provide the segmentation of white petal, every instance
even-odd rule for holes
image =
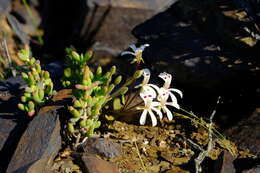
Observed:
[[[168,102],[164,105],[167,105],[172,106],[178,109],[180,109],[180,107],[178,103],[176,102]]]
[[[141,51],[144,51],[145,48],[151,46],[149,44],[145,44],[143,45],[138,49],[141,49]]]
[[[142,112],[139,122],[141,125],[144,125],[146,120],[147,114],[147,110],[146,109]]]
[[[173,91],[177,93],[181,96],[182,99],[183,95],[182,91],[181,91],[177,89],[171,88],[167,90],[172,91]]]
[[[132,44],[129,46],[135,53],[137,49],[135,45],[133,44]]]
[[[173,116],[170,110],[165,106],[161,109],[164,109],[166,112],[168,119],[169,120],[171,121],[173,118]]]
[[[154,89],[147,84],[148,85],[144,85],[143,88],[143,92],[144,92],[149,95],[152,95],[152,98],[156,98],[156,93]]]
[[[177,99],[173,93],[169,92],[170,97],[172,101],[172,102],[176,102],[177,104]]]
[[[152,102],[151,105],[152,107],[156,107],[161,105],[161,103],[159,102]]]
[[[163,116],[161,111],[159,109],[155,108],[152,107],[151,109],[157,113],[158,116],[159,114],[159,118],[162,119]]]
[[[152,121],[152,126],[156,126],[157,124],[157,120],[154,114],[151,110],[148,110],[150,116]]]
[[[133,52],[127,51],[125,51],[121,53],[121,56],[128,55],[128,54],[136,56],[135,55]]]
[[[153,84],[146,84],[149,86],[154,87],[152,88],[156,89],[157,92],[159,92],[160,88],[157,86]]]
[[[173,101],[169,104],[167,102],[167,105],[170,105],[176,107],[174,108],[180,109],[180,106],[178,105],[176,97],[171,93],[170,92],[170,96],[172,100]]]

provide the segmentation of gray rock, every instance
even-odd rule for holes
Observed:
[[[98,57],[109,57],[118,56],[121,51],[128,48],[129,44],[136,42],[136,40],[130,33],[133,28],[137,25],[152,17],[154,15],[160,11],[165,9],[169,7],[176,0],[160,0],[162,1],[152,0],[147,1],[145,0],[111,0],[113,1],[105,0],[92,0],[88,2],[89,10],[85,19],[83,28],[81,30],[81,37],[87,41],[92,50],[94,50]]]
[[[249,118],[242,121],[234,127],[227,130],[225,133],[228,136],[237,144],[239,148],[241,148],[245,150],[249,150],[250,152],[251,153],[255,155],[259,158],[260,158],[260,134],[259,136],[260,128],[260,108],[257,108],[252,114]]]
[[[82,158],[82,160],[85,166],[87,172],[90,173],[119,173],[118,169],[117,169],[116,165],[113,164],[101,159],[94,155],[83,155]]]
[[[21,77],[12,77],[14,78],[10,78],[5,81],[1,81],[0,84],[0,105],[1,109],[0,116],[0,156],[6,156],[4,157],[0,157],[0,172],[5,170],[13,154],[18,143],[20,138],[25,130],[29,121],[28,117],[20,111],[18,110],[17,105],[19,101],[19,97],[21,93],[20,87],[25,84]]]
[[[6,14],[10,11],[11,7],[11,0],[0,0],[0,14]]]
[[[7,169],[7,173],[14,173],[35,172],[40,173],[49,172],[52,161],[57,154],[60,149],[61,145],[60,127],[59,116],[57,112],[58,110],[54,109],[47,112],[40,113],[29,123],[28,127],[24,133],[20,140],[13,156],[9,164]]]
[[[81,147],[84,151],[86,153],[92,153],[97,154],[104,157],[109,158],[120,157],[122,151],[120,145],[106,138],[88,138],[85,143],[81,145]]]

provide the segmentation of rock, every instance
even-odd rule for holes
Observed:
[[[112,141],[106,138],[88,138],[85,143],[81,145],[81,146],[85,153],[92,153],[97,154],[103,157],[110,158],[120,157],[121,155],[122,150],[119,144],[115,143]]]
[[[89,10],[87,14],[85,19],[83,28],[81,30],[81,36],[84,40],[88,42],[88,46],[93,49],[98,57],[111,57],[118,56],[121,51],[128,48],[129,44],[136,42],[136,40],[130,33],[133,28],[137,25],[141,23],[150,18],[161,10],[169,7],[176,0],[160,0],[162,1],[152,0],[148,1],[144,0],[111,0],[113,1],[105,0],[92,0],[88,2]]]
[[[33,172],[42,173],[50,171],[50,166],[52,165],[52,161],[57,154],[61,147],[60,125],[58,112],[57,108],[44,113],[39,114],[29,123],[28,127],[22,136],[20,140],[13,156],[8,166],[6,173],[10,173],[17,172],[15,173]]]
[[[1,82],[0,83],[0,105],[1,109],[0,118],[0,155],[6,157],[0,157],[0,172],[5,170],[6,169],[8,164],[17,145],[21,136],[26,128],[29,120],[27,116],[25,116],[22,112],[18,110],[17,105],[19,101],[19,97],[21,93],[20,86],[24,85],[24,81],[19,77],[13,77],[15,78],[10,78],[5,81]]]
[[[94,155],[83,155],[82,157],[82,161],[83,161],[87,172],[92,173],[119,173],[117,166],[106,161],[101,159]]]
[[[231,35],[231,28],[226,29],[226,23],[231,26],[231,22],[225,21],[228,17],[222,14],[225,11],[216,4],[210,5],[204,5],[208,2],[211,3],[214,1],[200,1],[184,0],[176,3],[167,10],[156,15],[150,19],[135,27],[132,32],[140,44],[147,43],[151,45],[144,50],[143,57],[145,62],[144,66],[150,68],[159,82],[157,75],[162,72],[167,72],[173,75],[173,87],[182,90],[184,94],[183,101],[180,105],[185,105],[197,115],[210,115],[215,106],[218,95],[222,97],[224,104],[218,108],[220,124],[224,126],[244,117],[252,108],[256,103],[258,73],[256,69],[258,69],[256,56],[254,57],[250,47],[245,45],[241,46],[240,40],[232,39],[225,34],[225,39],[218,39],[220,34],[226,33],[227,29]],[[241,32],[242,21],[234,20],[231,21],[239,25],[233,25],[237,30],[236,34]],[[212,9],[215,14],[207,13],[208,9]],[[205,23],[199,24],[204,17],[207,19]],[[250,60],[254,65],[248,65]],[[248,52],[247,56],[241,51]],[[231,37],[235,37],[233,32]],[[240,45],[235,47],[230,45]],[[229,38],[229,42],[225,40]],[[242,60],[239,64],[238,60]]]
[[[10,11],[11,7],[11,0],[0,0],[0,14],[6,14]]]
[[[260,138],[259,134],[260,128],[260,108],[257,108],[252,114],[249,118],[242,121],[237,125],[235,127],[228,129],[225,133],[238,147],[239,148],[246,150],[247,150],[252,154],[256,155],[259,159],[260,157]]]
[[[220,171],[220,173],[236,173],[236,170],[233,164],[233,162],[235,159],[229,152],[225,151],[224,150],[223,158],[222,167]]]

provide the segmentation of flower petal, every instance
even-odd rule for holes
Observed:
[[[151,109],[157,113],[158,116],[159,114],[159,118],[162,119],[163,116],[161,111],[159,109],[152,107]]]
[[[151,103],[152,108],[153,107],[156,107],[162,105],[160,104],[162,103],[158,102],[155,101]]]
[[[179,90],[174,88],[171,88],[167,90],[172,91],[173,91],[177,93],[181,96],[182,99],[183,95],[182,91]]]
[[[160,89],[158,86],[157,86],[153,84],[146,84],[149,86],[154,88],[154,90],[155,88],[158,93]]]
[[[161,109],[165,110],[165,111],[167,115],[168,120],[170,120],[170,122],[173,118],[173,116],[170,110],[165,106]]]
[[[121,56],[128,55],[126,54],[134,55],[135,57],[135,53],[129,51],[125,51],[121,53]]]
[[[132,43],[129,47],[135,52],[137,51],[137,47],[133,44]]]
[[[146,120],[147,115],[147,111],[149,110],[146,109],[142,112],[139,122],[141,125],[144,125]]]
[[[148,110],[150,116],[152,121],[152,126],[156,126],[157,124],[157,120],[154,114],[151,110]]]
[[[145,48],[151,46],[149,44],[145,44],[139,47],[141,48],[138,48],[142,51],[144,51]]]
[[[170,96],[172,100],[172,102],[168,103],[170,102],[165,103],[168,105],[174,106],[175,108],[180,109],[180,106],[178,105],[176,97],[171,93],[170,92]]]

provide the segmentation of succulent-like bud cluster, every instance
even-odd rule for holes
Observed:
[[[67,129],[71,137],[80,137],[80,142],[86,137],[93,135],[95,129],[100,126],[99,115],[101,114],[102,110],[106,104],[110,101],[114,101],[116,97],[123,96],[128,90],[128,86],[133,83],[134,79],[141,77],[142,72],[140,71],[137,72],[123,84],[117,89],[114,88],[122,82],[122,76],[114,77],[116,71],[116,67],[112,66],[109,71],[104,73],[102,67],[97,67],[96,72],[92,72],[86,64],[81,70],[77,68],[73,68],[69,65],[64,71],[64,77],[67,73],[76,75],[75,74],[81,75],[83,76],[71,82],[68,80],[70,84],[75,83],[75,88],[73,94],[75,98],[72,105],[68,107],[68,109],[72,116],[69,120],[67,124]],[[79,55],[74,51],[69,54],[69,58],[73,57],[75,60],[75,62],[84,57],[83,55]],[[118,104],[116,100],[114,104]]]
[[[30,58],[30,54],[28,49],[23,49],[25,50],[21,50],[18,54],[18,57],[23,61],[26,68],[27,72],[22,72],[22,78],[27,82],[27,86],[24,91],[23,96],[21,96],[21,103],[18,104],[18,108],[24,111],[28,112],[29,117],[34,115],[36,111],[36,107],[42,104],[51,97],[54,93],[52,80],[51,80],[49,72],[42,70],[40,65],[40,61],[35,59],[36,58]]]
[[[73,88],[75,84],[76,84],[80,83],[83,77],[83,69],[87,62],[92,56],[93,53],[90,51],[84,54],[79,54],[71,48],[67,48],[66,50],[67,54],[67,58],[66,61],[67,67],[64,71],[64,74],[62,78],[62,85],[67,88]]]

